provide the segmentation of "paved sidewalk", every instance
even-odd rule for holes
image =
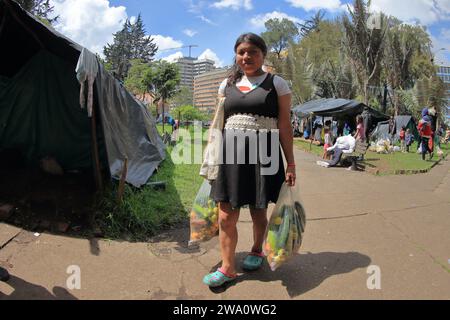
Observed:
[[[317,157],[297,150],[298,176],[308,220],[301,252],[276,272],[271,272],[267,265],[260,271],[249,273],[240,272],[239,279],[229,287],[211,290],[202,284],[202,277],[220,263],[220,253],[217,237],[198,249],[188,250],[186,246],[189,235],[188,229],[170,231],[156,238],[150,243],[133,243],[92,239],[81,239],[44,233],[37,237],[32,233],[0,223],[0,264],[9,270],[12,277],[8,283],[0,283],[0,299],[204,299],[450,299],[450,161],[443,161],[429,173],[419,175],[378,177],[366,173],[348,171],[342,168],[325,168],[315,165]],[[239,226],[238,263],[242,262],[246,252],[251,247],[252,227],[249,212],[242,210]],[[81,273],[81,289],[69,290],[67,286],[68,266],[79,265]],[[369,290],[366,283],[373,272],[379,266],[381,290]]]

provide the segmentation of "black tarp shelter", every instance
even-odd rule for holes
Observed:
[[[387,120],[389,117],[378,111],[372,108],[367,106],[363,103],[354,100],[326,98],[328,99],[323,99],[313,100],[301,105],[294,107],[293,109],[299,116],[303,116],[312,114],[316,116],[327,117],[333,117],[337,119],[348,118],[354,118],[363,112],[365,107],[369,111],[372,117],[375,122]]]
[[[128,167],[126,182],[138,187],[146,183],[165,156],[164,145],[157,131],[154,119],[145,106],[138,101],[111,75],[105,70],[94,54],[45,25],[24,10],[13,0],[0,0],[0,151],[9,148],[19,149],[31,164],[48,155],[55,157],[64,169],[92,168],[98,173],[102,164],[112,178],[120,178],[126,158]]]

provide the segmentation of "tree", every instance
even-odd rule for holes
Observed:
[[[50,25],[58,20],[58,16],[52,18],[50,17],[54,10],[54,6],[50,6],[50,0],[16,0],[21,6],[25,10],[37,17],[43,22]]]
[[[185,121],[192,121],[196,120],[203,121],[209,118],[205,115],[205,114],[201,112],[196,108],[191,105],[184,105],[173,109],[171,113],[171,114],[173,118],[177,118],[180,116]]]
[[[300,32],[299,32],[302,37],[304,37],[308,36],[311,32],[316,31],[320,31],[320,25],[325,15],[325,11],[321,10],[318,10],[315,15],[315,16],[308,20],[303,23],[299,23],[297,24],[299,28]]]
[[[109,66],[115,77],[121,81],[124,81],[131,66],[131,60],[135,59],[139,59],[146,63],[151,62],[157,51],[157,46],[153,43],[153,39],[145,35],[145,30],[140,13],[135,23],[133,24],[127,19],[124,24],[122,30],[121,30],[114,34],[113,44],[107,44],[104,48],[105,64]]]
[[[153,92],[157,100],[161,101],[162,105],[177,92],[177,87],[180,82],[180,74],[179,67],[175,64],[161,60],[153,63],[151,69],[146,73],[145,78],[145,85],[149,86]],[[159,110],[157,110],[157,114],[159,115]]]
[[[134,59],[130,61],[130,68],[124,82],[125,87],[131,92],[136,95],[140,95],[144,96],[148,92],[150,91],[150,84],[147,80],[147,76],[151,71],[151,67],[149,63],[147,63],[140,59]]]
[[[413,72],[412,68],[414,62],[414,58],[424,53],[431,45],[431,40],[428,35],[422,27],[403,24],[395,18],[391,18],[390,28],[387,33],[383,62],[387,80],[393,90],[393,94],[394,114],[398,116],[400,103],[398,92],[409,89],[413,87],[415,82],[420,71]],[[420,66],[415,67],[420,69]]]
[[[429,78],[425,77],[417,81],[414,89],[415,91],[417,100],[422,108],[424,107],[433,108],[436,110],[439,121],[445,121],[445,109],[447,104],[445,83],[436,74]]]
[[[141,14],[139,14],[135,23],[131,25],[130,32],[131,44],[131,59],[140,59],[146,62],[150,62],[154,56],[158,48],[154,42],[153,44],[153,39],[145,34],[145,27],[142,20]]]
[[[267,30],[261,34],[262,38],[266,41],[268,48],[275,53],[278,59],[281,59],[281,53],[288,48],[289,43],[292,43],[299,33],[297,28],[295,24],[290,20],[283,18],[282,20],[276,19],[271,19],[265,22],[265,26]]]
[[[179,106],[188,105],[192,105],[193,103],[193,94],[191,90],[187,87],[182,86],[184,87],[179,88],[179,89],[176,93],[170,100],[170,105],[177,107]]]
[[[354,0],[354,9],[349,8],[350,19],[346,14],[343,18],[344,27],[345,29],[344,46],[348,58],[356,75],[356,79],[359,86],[360,93],[364,98],[364,103],[368,105],[369,99],[369,85],[372,84],[378,85],[381,75],[384,46],[383,48],[387,27],[385,16],[380,15],[380,29],[369,29],[367,24],[370,16],[369,9],[370,5],[370,1],[366,3],[364,0]]]

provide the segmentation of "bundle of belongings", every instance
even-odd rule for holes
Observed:
[[[348,154],[353,153],[356,145],[356,141],[354,137],[350,135],[342,136],[337,138],[335,144],[331,147],[327,148],[327,152],[332,153],[332,159],[329,161],[317,161],[317,165],[325,167],[333,167],[337,165],[340,161],[343,154]]]
[[[375,143],[372,142],[368,150],[374,152],[376,152],[380,154],[386,154],[400,151],[400,147],[392,145],[390,140],[388,139],[380,139]]]

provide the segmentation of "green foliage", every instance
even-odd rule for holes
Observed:
[[[424,78],[418,80],[414,88],[415,95],[420,106],[422,107],[426,106],[430,108],[435,108],[440,119],[443,123],[445,120],[445,109],[447,104],[445,83],[437,76],[435,75],[429,78],[424,77]]]
[[[343,22],[345,30],[344,47],[346,51],[346,55],[351,64],[356,77],[357,82],[359,86],[359,93],[364,96],[364,103],[368,104],[369,96],[368,86],[372,84],[377,85],[380,79],[382,67],[382,62],[384,51],[385,38],[387,27],[387,20],[382,14],[380,18],[381,29],[369,29],[367,23],[370,16],[369,9],[370,3],[363,0],[354,0],[353,9],[349,9],[349,18],[346,14],[343,18]]]
[[[413,116],[417,119],[421,119],[421,112],[422,108],[419,103],[415,93],[414,90],[410,89],[411,90],[400,90],[398,91],[399,101],[399,114],[408,114]]]
[[[21,7],[35,16],[45,24],[48,26],[57,21],[58,17],[51,17],[55,7],[50,4],[50,0],[14,0],[21,5]]]
[[[307,20],[303,23],[299,23],[298,26],[300,31],[300,35],[304,37],[308,36],[312,31],[321,31],[320,25],[322,22],[325,15],[325,11],[321,10],[318,10],[315,15],[315,16],[308,20]]]
[[[150,85],[152,89],[156,96],[164,101],[172,97],[177,91],[177,87],[180,82],[180,74],[179,67],[174,63],[169,63],[165,61],[160,60],[152,63],[151,68],[146,74],[145,79],[145,83]]]
[[[157,50],[157,46],[153,43],[153,39],[147,36],[145,30],[140,13],[135,23],[132,25],[128,19],[124,22],[123,29],[114,34],[114,39],[112,44],[108,44],[104,47],[103,52],[105,57],[106,63],[112,66],[112,71],[116,78],[122,81],[124,81],[131,66],[131,61],[135,59],[139,59],[148,64],[153,58]]]
[[[147,63],[140,59],[135,59],[130,61],[131,66],[129,70],[126,78],[124,83],[126,88],[131,92],[135,94],[143,94],[149,91],[148,74],[152,71],[149,63]]]
[[[190,105],[185,105],[173,109],[171,112],[172,117],[178,119],[180,114],[183,121],[192,121],[197,120],[202,121],[209,120],[209,116],[201,112],[196,108]]]
[[[170,105],[176,107],[186,105],[192,105],[193,103],[193,94],[191,90],[189,88],[185,87],[181,87],[174,95],[170,100]]]
[[[295,23],[290,20],[283,18],[282,20],[276,19],[271,19],[265,22],[265,26],[267,31],[261,34],[262,38],[266,41],[268,48],[276,54],[279,60],[281,57],[281,53],[286,50],[289,44],[292,43],[299,33]]]

